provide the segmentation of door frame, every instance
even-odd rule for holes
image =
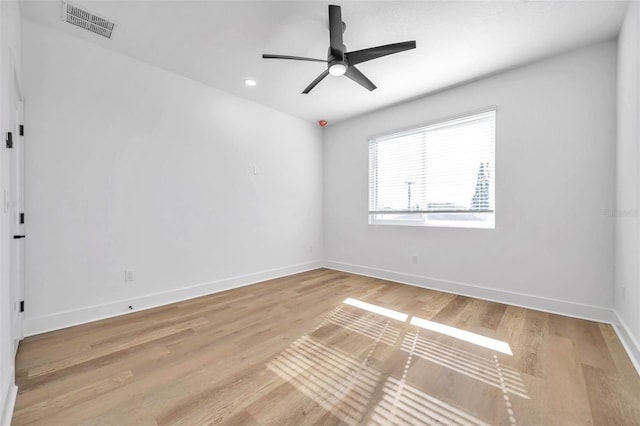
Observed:
[[[11,75],[10,112],[10,121],[9,125],[13,138],[13,146],[9,154],[9,189],[8,193],[9,209],[10,255],[9,268],[10,291],[12,308],[11,317],[11,331],[14,344],[14,353],[17,352],[19,342],[24,337],[22,303],[24,299],[24,249],[25,242],[24,238],[14,238],[18,236],[24,236],[24,225],[21,221],[20,213],[24,213],[24,136],[20,134],[24,116],[24,99],[15,59],[14,53],[10,48],[10,71]]]

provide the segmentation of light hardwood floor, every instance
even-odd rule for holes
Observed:
[[[640,380],[611,326],[324,269],[320,269],[175,304],[26,338],[20,345],[17,358],[17,382],[19,390],[12,424],[67,425],[199,425],[223,423],[255,425],[360,424],[383,425],[425,424],[486,425],[640,425]]]

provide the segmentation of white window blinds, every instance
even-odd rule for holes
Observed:
[[[495,148],[495,109],[480,113],[376,138],[369,142],[369,213],[370,223],[472,227],[494,227],[495,193],[494,166]]]

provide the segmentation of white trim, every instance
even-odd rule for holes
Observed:
[[[76,325],[160,306],[253,284],[263,281],[277,278],[322,267],[322,261],[318,260],[300,264],[243,275],[167,291],[143,296],[134,299],[115,301],[104,304],[62,312],[40,317],[24,319],[24,335],[29,336]],[[133,312],[125,308],[130,305],[134,306]]]
[[[613,315],[611,308],[569,302],[556,299],[521,293],[513,292],[470,284],[445,280],[362,266],[333,261],[324,261],[324,267],[331,269],[388,280],[419,287],[432,289],[522,307],[567,316],[612,324]]]
[[[14,382],[14,372],[12,367],[6,377],[3,375],[2,389],[0,391],[3,398],[1,401],[2,403],[2,410],[0,420],[0,425],[5,426],[9,426],[11,423],[18,389]]]
[[[612,323],[614,329],[619,338],[638,374],[640,375],[640,344],[635,338],[618,312],[614,310],[613,312],[614,320]]]
[[[370,142],[371,140],[403,133],[406,132],[421,129],[448,122],[453,121],[470,116],[477,115],[493,111],[497,114],[498,108],[496,104],[475,109],[465,112],[444,117],[413,125],[409,125],[389,131],[374,134],[367,137],[367,141]]]

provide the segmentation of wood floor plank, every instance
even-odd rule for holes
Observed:
[[[515,352],[516,358],[519,362],[519,370],[527,374],[541,378],[546,378],[545,365],[545,358],[547,355],[544,350],[544,341],[548,332],[548,314],[537,311],[527,310],[522,331],[518,339],[517,346],[520,350]]]
[[[575,362],[578,357],[576,345],[573,340],[559,336],[549,335],[545,347],[547,354],[545,360],[547,364],[546,368],[549,386],[546,387],[546,399],[551,412],[562,413],[560,417],[568,424],[585,425],[592,424],[588,394],[583,375],[581,365]]]
[[[484,327],[492,330],[496,330],[500,323],[504,315],[507,308],[507,305],[500,303],[490,302],[484,301],[484,311],[481,320],[480,324]]]
[[[501,340],[507,342],[512,346],[517,344],[525,326],[525,319],[527,310],[523,308],[511,306],[507,306],[503,316],[498,326],[496,335]]]
[[[473,299],[463,296],[457,295],[446,305],[433,317],[433,321],[444,323],[448,323],[455,320],[457,317]]]
[[[594,424],[601,425],[636,425],[640,424],[640,393],[623,377],[614,372],[609,371],[587,365],[583,365],[583,371],[591,408],[591,412]]]
[[[21,409],[17,409],[14,413],[14,421],[18,423],[29,423],[50,416],[54,413],[58,412],[75,405],[83,401],[94,399],[107,392],[116,389],[120,387],[128,381],[132,380],[133,376],[132,371],[125,371],[82,387],[78,387],[63,394],[58,395]]]
[[[16,379],[19,389],[12,425],[110,425],[135,426],[224,424],[233,425],[403,425],[454,424],[477,425],[640,425],[640,379],[611,326],[332,270],[318,269],[157,308],[27,338],[20,345],[16,361]],[[413,317],[432,321],[461,332],[445,334],[410,323]],[[500,352],[472,338],[469,332],[507,344],[512,354]],[[387,316],[386,308],[407,315],[406,322]],[[369,304],[358,306],[344,303],[348,297]]]
[[[616,370],[608,347],[602,334],[599,323],[583,320],[578,320],[577,332],[581,338],[576,340],[577,352],[581,363],[607,370],[611,369]]]
[[[195,326],[204,324],[208,321],[202,318],[195,318],[197,319],[179,323],[175,325],[158,329],[133,337],[129,340],[112,346],[100,347],[88,352],[83,352],[72,357],[59,359],[48,363],[44,363],[29,370],[27,374],[30,378],[54,372],[75,365],[81,364],[90,361],[136,346],[187,330]]]
[[[153,364],[167,361],[164,359],[160,360],[171,352],[163,345],[154,345],[146,348],[136,348],[135,353],[119,359],[113,358],[103,365],[94,365],[85,370],[75,369],[57,377],[48,376],[44,382],[40,381],[40,386],[34,386],[34,380],[29,381],[27,385],[19,384],[20,397],[16,402],[15,410],[19,411],[26,407],[33,406],[45,401],[53,395],[61,395],[71,392],[77,388],[84,387],[97,382],[107,377],[111,377],[125,370],[133,371],[141,365]]]
[[[416,300],[422,302],[422,306],[420,306],[420,314],[416,313],[417,316],[430,320],[442,310],[442,308],[452,301],[457,296],[451,293],[447,293],[434,290],[425,289],[424,291],[416,297]]]
[[[626,377],[640,384],[640,376],[637,375],[634,367],[630,359],[627,355],[621,343],[612,326],[608,324],[601,324],[599,326],[601,333],[605,342],[614,365],[617,369],[618,374]]]
[[[159,340],[151,341],[141,345],[131,347],[123,350],[98,357],[76,364],[70,364],[66,367],[52,372],[35,377],[30,377],[27,375],[15,378],[19,394],[31,394],[35,390],[43,388],[47,389],[52,384],[58,383],[62,380],[74,377],[81,379],[85,378],[88,372],[102,369],[108,367],[113,367],[121,363],[130,369],[134,368],[138,355],[143,354],[147,354],[149,363],[153,362],[155,358],[155,354],[159,353],[158,357],[161,358],[166,352],[166,346],[183,339],[187,336],[194,333],[190,330],[185,330],[179,333],[170,335]]]

